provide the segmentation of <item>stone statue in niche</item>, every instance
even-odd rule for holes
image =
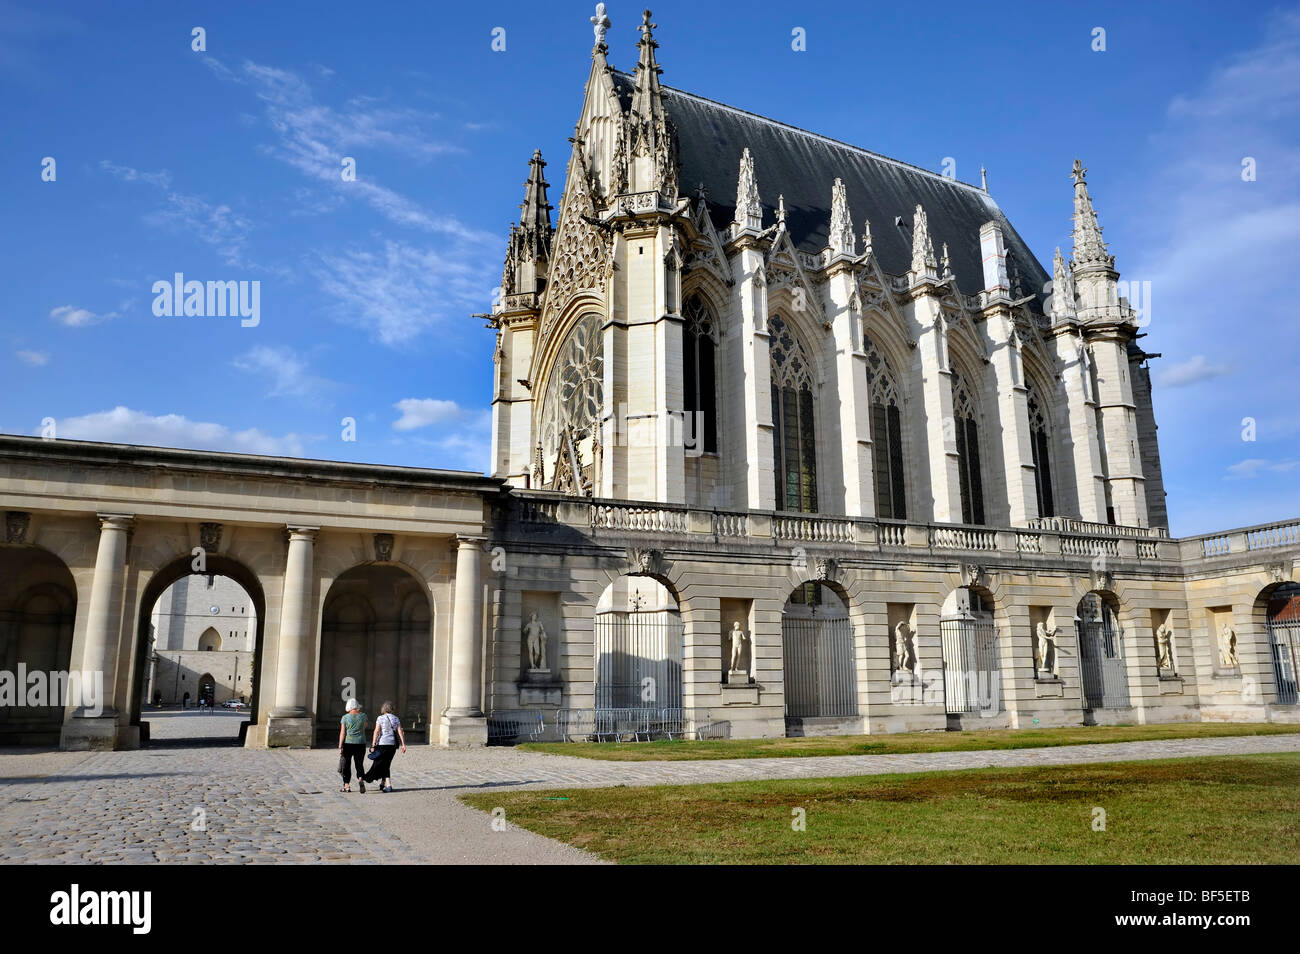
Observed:
[[[1173,630],[1167,621],[1159,626],[1155,632],[1158,655],[1158,669],[1173,671]]]
[[[747,635],[742,629],[739,621],[734,621],[732,629],[729,634],[731,654],[730,665],[730,671],[738,673],[749,673],[743,664],[744,660],[744,647],[747,640]]]
[[[1054,626],[1049,630],[1044,622],[1037,623],[1036,634],[1036,642],[1039,671],[1049,673],[1054,675],[1056,671],[1056,643],[1058,628]]]
[[[537,613],[533,612],[523,628],[523,632],[529,657],[530,671],[537,672],[546,672],[546,646],[547,636],[544,625],[537,619]]]
[[[913,673],[916,665],[916,653],[912,640],[913,634],[907,621],[903,620],[898,623],[895,628],[895,671]]]
[[[1237,639],[1235,631],[1226,621],[1221,626],[1218,638],[1221,668],[1228,669],[1237,668],[1239,664],[1237,652]]]

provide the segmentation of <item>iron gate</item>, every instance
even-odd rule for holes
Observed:
[[[1295,704],[1300,701],[1300,686],[1298,686],[1296,662],[1300,655],[1300,620],[1281,621],[1269,620],[1268,626],[1278,704]]]
[[[1127,668],[1122,649],[1120,635],[1111,609],[1086,599],[1079,607],[1079,650],[1085,701],[1088,708],[1124,707],[1130,705]]]
[[[793,614],[787,609],[782,621],[782,634],[786,713],[789,718],[846,717],[857,716],[858,710],[853,640],[851,623],[847,616],[807,617]]]
[[[996,655],[996,632],[992,620],[970,619],[946,619],[941,621],[942,650],[946,713],[957,714],[981,711],[993,713],[1001,711],[1001,687]]]
[[[597,658],[595,705],[597,709],[634,708],[649,705],[661,707],[682,707],[682,665],[684,626],[680,615],[663,611],[598,613],[595,618],[595,634]]]

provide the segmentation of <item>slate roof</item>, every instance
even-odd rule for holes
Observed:
[[[973,295],[984,287],[979,241],[979,228],[990,220],[1000,223],[1008,249],[1014,254],[1025,294],[1040,294],[1049,276],[990,196],[980,188],[798,128],[666,86],[661,88],[664,106],[678,133],[681,167],[679,190],[690,195],[703,182],[713,224],[722,231],[734,218],[740,156],[745,147],[750,148],[767,227],[775,222],[777,196],[784,194],[788,230],[797,249],[818,254],[827,244],[832,186],[835,177],[843,180],[860,252],[864,217],[870,220],[873,249],[883,270],[895,274],[907,273],[911,264],[911,226],[916,203],[925,206],[937,259],[946,241],[959,290]],[[614,80],[625,105],[630,101],[633,79],[629,74],[614,71]],[[903,227],[894,224],[901,215]]]

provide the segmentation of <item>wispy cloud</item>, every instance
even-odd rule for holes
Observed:
[[[104,314],[98,314],[87,309],[71,305],[62,305],[52,309],[49,316],[53,320],[68,327],[83,327],[108,321],[117,317],[117,312],[111,312]]]
[[[407,438],[412,444],[436,450],[440,458],[449,461],[454,467],[485,473],[490,467],[491,414],[489,410],[465,408],[452,400],[428,398],[405,398],[393,405],[402,414],[391,426],[398,432],[430,431],[434,434],[412,434]]]
[[[124,182],[143,182],[162,192],[164,206],[145,215],[143,219],[147,225],[181,231],[192,235],[215,251],[224,263],[238,267],[256,267],[245,258],[248,234],[254,228],[252,221],[227,205],[210,203],[203,197],[174,189],[169,171],[146,172],[101,159],[100,167]]]
[[[1281,473],[1286,473],[1300,468],[1300,460],[1294,459],[1286,459],[1277,461],[1261,458],[1248,458],[1226,468],[1226,479],[1252,479],[1266,472]]]
[[[453,253],[388,240],[380,252],[362,249],[320,254],[307,264],[322,289],[338,301],[338,319],[370,329],[382,343],[396,347],[451,317],[461,317],[482,306],[495,282],[487,259],[462,257]]]
[[[1213,364],[1203,355],[1196,355],[1188,360],[1161,368],[1156,376],[1157,385],[1164,388],[1174,388],[1183,387],[1231,374],[1231,368],[1222,364]]]
[[[18,359],[29,365],[36,367],[45,366],[49,360],[49,354],[45,352],[26,350],[19,350],[14,353]]]
[[[304,456],[304,437],[297,434],[274,436],[253,428],[236,431],[218,423],[194,421],[177,414],[155,415],[121,406],[112,409],[55,421],[58,438],[119,443],[298,457]]]
[[[441,155],[465,151],[459,146],[432,136],[426,128],[439,118],[436,114],[385,103],[372,97],[354,96],[338,107],[318,102],[307,79],[292,71],[247,61],[233,69],[211,55],[203,60],[220,78],[250,87],[262,104],[266,120],[276,137],[268,152],[318,183],[330,186],[338,194],[363,201],[394,224],[452,236],[464,241],[496,243],[499,237],[466,226],[454,217],[432,212],[414,200],[375,180],[364,168],[363,154],[377,149],[425,162]],[[342,160],[347,157],[357,159],[360,165],[355,180],[343,181]]]
[[[234,359],[232,363],[237,369],[253,374],[268,387],[267,394],[272,397],[289,397],[301,399],[318,399],[327,391],[335,387],[335,383],[326,378],[311,374],[308,361],[291,348],[286,346],[275,347],[263,345],[254,347]]]

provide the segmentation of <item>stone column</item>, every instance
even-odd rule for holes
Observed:
[[[839,396],[839,427],[844,489],[843,513],[850,516],[871,518],[875,516],[874,468],[871,426],[871,403],[867,377],[867,358],[861,342],[860,318],[851,303],[857,279],[851,265],[840,263],[831,266],[828,285],[835,344],[835,386]]]
[[[82,644],[81,669],[83,681],[101,687],[98,699],[91,705],[79,704],[63,728],[61,746],[65,749],[112,749],[117,745],[118,717],[115,695],[117,664],[120,648],[125,572],[129,536],[134,519],[133,515],[100,513],[101,529]]]
[[[467,747],[487,744],[486,720],[481,710],[479,667],[482,642],[482,586],[481,569],[484,537],[458,535],[457,563],[453,612],[449,704],[442,714],[440,722],[440,744],[445,747]]]
[[[1053,331],[1052,344],[1056,354],[1058,367],[1062,369],[1062,388],[1065,398],[1065,408],[1070,436],[1070,452],[1078,516],[1084,521],[1106,523],[1106,484],[1102,461],[1096,402],[1093,392],[1090,359],[1085,348],[1069,332],[1068,326]],[[1057,509],[1068,513],[1063,499]]]
[[[729,484],[736,489],[736,499],[723,509],[774,509],[776,505],[773,465],[773,426],[771,408],[767,289],[762,252],[748,236],[737,247],[737,254],[731,259],[733,272],[737,278],[739,310],[739,332],[736,345],[740,352],[740,376],[723,380],[728,391],[738,387],[742,391],[739,401],[724,401],[728,406],[743,408],[743,429],[731,428],[730,437],[732,460],[742,464],[739,473],[734,472]]]
[[[1127,526],[1147,527],[1148,519],[1145,480],[1138,448],[1137,415],[1129,373],[1127,343],[1122,334],[1096,336],[1092,344],[1097,368],[1097,397],[1110,498],[1116,524]]]
[[[997,387],[1009,523],[1014,526],[1027,526],[1029,521],[1039,516],[1027,398],[1027,387],[1013,319],[1005,307],[995,307],[985,312],[985,328],[993,342],[992,363]]]
[[[279,632],[274,703],[267,720],[267,746],[311,746],[313,732],[310,702],[311,691],[310,676],[313,656],[315,630],[312,600],[314,587],[314,542],[318,527],[288,526],[289,538]]]
[[[921,364],[924,432],[926,436],[929,486],[918,495],[922,502],[927,488],[933,502],[933,509],[929,519],[939,523],[960,523],[962,518],[959,469],[952,390],[951,370],[948,362],[946,332],[938,299],[923,289],[913,292],[913,313],[920,330],[918,337],[918,350]],[[925,513],[918,513],[916,519],[926,519]]]

